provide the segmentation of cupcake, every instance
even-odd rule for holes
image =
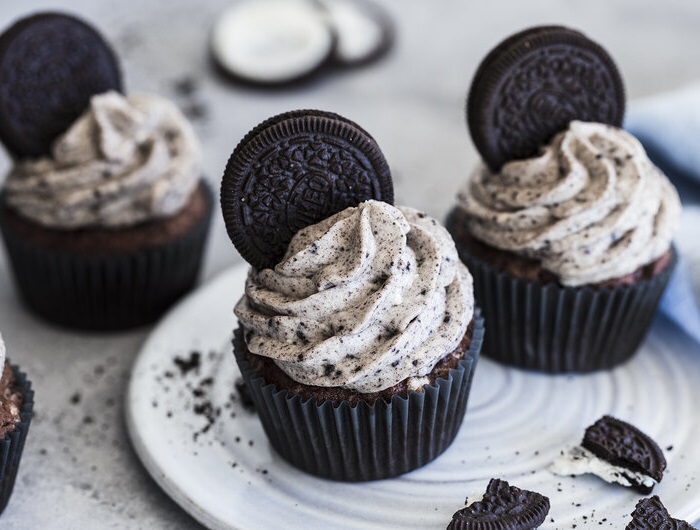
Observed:
[[[91,330],[119,330],[150,323],[192,287],[197,278],[210,221],[213,200],[211,191],[201,177],[199,144],[189,123],[173,103],[152,94],[123,95],[114,55],[97,32],[76,18],[47,12],[21,20],[0,36],[0,70],[4,80],[0,90],[0,110],[3,120],[0,137],[13,158],[13,166],[5,180],[0,197],[0,225],[19,293],[29,309],[52,323]],[[28,68],[9,77],[6,72],[27,55],[40,70]],[[56,95],[46,103],[36,103],[57,86]],[[27,130],[22,120],[33,120]]]
[[[222,206],[228,230],[242,255],[252,264],[243,295],[234,308],[239,324],[234,336],[234,354],[270,442],[280,456],[299,469],[326,478],[345,481],[374,480],[396,476],[425,465],[444,451],[452,442],[462,422],[483,335],[483,322],[474,303],[471,274],[459,260],[452,238],[437,221],[414,209],[394,206],[389,170],[374,140],[356,124],[337,115],[315,111],[298,111],[274,117],[254,129],[238,146],[229,161],[222,184]],[[277,203],[259,208],[265,215],[257,221],[282,223],[277,233],[290,235],[271,250],[250,242],[256,240],[256,226],[245,221],[257,216],[247,209],[251,202],[236,199],[241,187],[264,186],[279,190]],[[313,188],[305,181],[314,178]]]
[[[474,275],[476,295],[490,324],[503,332],[486,335],[484,354],[506,364],[546,372],[586,372],[610,368],[631,358],[644,338],[677,259],[671,242],[680,218],[680,200],[671,183],[650,161],[638,140],[620,128],[624,112],[624,94],[618,71],[605,51],[577,31],[555,26],[528,29],[500,43],[481,64],[472,83],[467,108],[470,131],[483,159],[458,195],[458,203],[448,217],[447,227],[455,239],[460,256]]]
[[[0,334],[0,364],[3,368],[0,377],[0,514],[4,511],[12,493],[32,415],[33,403],[33,392],[25,374],[6,360],[6,351],[4,342]]]

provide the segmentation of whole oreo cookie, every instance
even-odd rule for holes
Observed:
[[[544,520],[550,508],[550,503],[547,497],[536,492],[521,489],[510,485],[505,481],[498,479],[491,479],[482,499],[469,505],[455,513],[447,529],[452,530],[529,530],[539,527]]]
[[[294,234],[302,228],[318,222],[344,209],[370,199],[393,203],[393,187],[388,165],[374,139],[357,124],[334,113],[312,110],[300,110],[280,114],[265,121],[249,132],[235,148],[226,166],[221,187],[221,205],[228,234],[241,255],[255,268],[272,268],[281,260]]]
[[[65,14],[45,12],[33,15],[16,22],[0,36],[0,139],[15,157],[35,157],[48,154],[54,140],[70,126],[88,106],[91,96],[113,90],[123,90],[120,71],[114,52],[94,28],[77,18]]]
[[[667,463],[662,450],[654,440],[631,424],[606,415],[587,428],[581,445],[601,459],[611,464],[628,470],[633,473],[641,473],[651,477],[657,482],[661,481]],[[640,483],[634,486],[643,493],[648,493],[652,489]],[[634,477],[627,476],[629,480],[634,483]]]
[[[524,30],[506,39],[490,52],[478,67],[468,95],[466,113],[471,137],[484,160],[494,172],[508,161],[532,156],[557,133],[565,129],[572,120],[592,121],[621,126],[624,117],[625,99],[623,82],[614,62],[603,48],[579,32],[562,26],[539,26]]]
[[[632,514],[632,519],[627,525],[625,530],[693,530],[694,528],[685,521],[676,519],[671,516],[657,495],[652,497],[639,500]]]

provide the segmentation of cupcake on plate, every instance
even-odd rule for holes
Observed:
[[[4,511],[12,493],[32,415],[33,403],[33,392],[31,384],[17,366],[11,365],[6,358],[6,350],[4,342],[0,334],[0,364],[2,371],[0,375],[0,514]]]
[[[414,209],[392,206],[393,194],[388,166],[374,140],[356,124],[335,114],[318,111],[296,111],[271,118],[251,131],[233,151],[222,181],[222,208],[231,239],[251,266],[244,295],[234,307],[239,324],[234,337],[234,353],[270,442],[284,459],[304,471],[334,480],[357,481],[392,477],[425,465],[447,449],[461,425],[483,336],[483,321],[475,308],[471,274],[460,261],[450,235],[437,221]]]
[[[199,270],[213,206],[212,193],[200,175],[200,147],[191,126],[173,103],[152,94],[123,95],[119,69],[112,51],[96,31],[79,19],[64,14],[42,13],[18,21],[0,36],[0,138],[13,158],[13,166],[5,180],[0,197],[0,225],[20,296],[31,311],[56,324],[99,331],[124,329],[152,322],[194,285]]]
[[[666,177],[650,162],[638,140],[620,128],[624,114],[624,89],[616,66],[602,48],[577,31],[555,25],[528,29],[501,42],[479,66],[470,90],[467,112],[471,135],[484,160],[467,181],[447,222],[462,258],[474,275],[476,296],[481,302],[486,320],[500,332],[486,335],[484,354],[510,365],[547,372],[585,372],[610,368],[631,358],[644,338],[677,259],[671,242],[680,218],[680,198]]]

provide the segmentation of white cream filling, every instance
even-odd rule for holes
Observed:
[[[642,473],[633,471],[619,466],[615,466],[597,456],[588,450],[580,446],[575,446],[567,453],[556,459],[549,468],[552,473],[562,476],[566,476],[586,474],[594,474],[610,483],[618,483],[627,487],[631,487],[641,484],[649,489],[658,482],[651,477]]]
[[[256,81],[269,82],[282,82],[293,79],[312,70],[323,62],[329,55],[333,46],[333,36],[321,11],[310,2],[298,0],[250,0],[236,3],[220,15],[212,30],[211,37],[211,49],[221,65],[233,74]]]

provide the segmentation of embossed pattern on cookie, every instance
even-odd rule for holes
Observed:
[[[544,520],[550,508],[550,503],[547,497],[536,492],[525,490],[509,485],[506,481],[498,479],[491,479],[482,499],[472,503],[456,512],[447,529],[453,530],[530,530],[538,527]]]
[[[256,268],[273,267],[283,256],[290,240],[297,231],[344,209],[370,199],[393,203],[393,187],[388,165],[374,139],[358,125],[334,113],[312,110],[287,112],[269,119],[257,126],[241,140],[228,161],[221,186],[221,203],[228,234],[241,255]]]
[[[466,111],[470,133],[478,150],[490,168],[497,171],[506,161],[530,157],[555,134],[565,129],[572,120],[600,122],[620,126],[624,118],[625,99],[623,82],[614,62],[603,48],[577,31],[560,26],[541,26],[525,30],[506,39],[490,52],[478,68],[469,92]]]
[[[0,139],[15,157],[33,157],[49,154],[53,141],[71,125],[88,106],[91,96],[113,90],[122,91],[122,81],[118,62],[111,48],[95,29],[80,19],[65,14],[44,12],[18,20],[0,36]]]
[[[672,518],[666,508],[662,503],[659,497],[655,495],[649,498],[645,498],[638,501],[632,514],[632,519],[627,525],[625,530],[693,530],[694,528],[685,521]]]

